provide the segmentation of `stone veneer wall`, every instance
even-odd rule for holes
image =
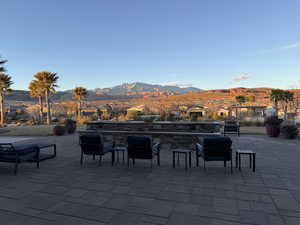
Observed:
[[[165,144],[171,145],[171,148],[182,147],[194,147],[194,144],[199,141],[199,133],[207,133],[216,134],[220,133],[221,124],[217,122],[158,122],[148,123],[141,121],[95,121],[87,123],[87,130],[92,131],[142,131],[153,132],[157,131],[170,132],[182,132],[195,133],[195,135],[180,135],[176,134],[160,135],[148,135],[153,137],[155,141],[159,141],[160,143]],[[114,135],[106,135],[106,139],[113,138],[117,145],[122,145],[126,144],[127,136],[126,134],[116,134]]]

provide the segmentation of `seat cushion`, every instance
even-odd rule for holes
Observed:
[[[13,145],[13,148],[8,148],[0,149],[0,161],[5,162],[14,162],[18,161],[18,162],[27,160],[28,159],[35,157],[39,149],[37,145],[33,144],[17,144]]]
[[[103,152],[104,154],[108,152],[112,152],[114,149],[114,148],[113,144],[108,143],[104,143],[103,148]]]

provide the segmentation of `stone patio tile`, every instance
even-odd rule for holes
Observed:
[[[212,217],[213,213],[212,206],[211,207],[203,205],[192,204],[186,203],[177,203],[174,209],[174,213],[182,213],[188,215],[194,215],[206,217]]]
[[[167,201],[158,200],[146,198],[137,197],[133,197],[130,201],[130,203],[126,209],[129,212],[140,213],[148,215],[163,217],[168,217],[171,213],[173,209],[175,204],[173,202]]]
[[[88,220],[93,220],[102,222],[107,223],[111,221],[113,217],[117,215],[119,211],[110,209],[102,208],[95,206],[82,204],[68,203],[61,203],[54,208],[50,210],[50,212],[59,214],[63,215],[76,217]]]
[[[70,224],[75,225],[107,225],[109,224],[93,220],[93,218],[90,220],[88,220],[76,217],[64,215],[49,213],[51,212],[43,212],[38,215],[39,217],[49,221],[49,224],[54,225],[66,224],[66,225]],[[23,224],[26,225],[28,224]]]
[[[204,225],[212,225],[212,219],[203,217],[196,216],[190,215],[181,214],[175,213],[176,214],[172,214],[167,224],[168,225]]]
[[[275,208],[274,204],[264,203],[256,202],[252,202],[250,203],[252,210],[256,211],[263,212],[270,214],[278,214],[276,207]]]
[[[237,201],[236,200],[226,199],[218,198],[214,198],[213,205],[214,207],[214,211],[226,214],[230,214],[237,215],[239,213],[237,205]]]
[[[273,189],[271,190],[272,198],[273,198],[276,205],[279,209],[282,209],[294,211],[300,211],[300,205],[294,198],[289,191],[285,190]]]
[[[242,225],[242,224],[238,222],[226,221],[227,220],[212,219],[212,225]]]
[[[292,217],[285,217],[284,220],[285,218],[286,225],[299,225],[300,223],[300,218]]]
[[[270,216],[262,212],[258,212],[246,210],[241,210],[240,213],[241,223],[249,224],[254,225],[274,225],[271,223]]]
[[[145,223],[155,225],[165,225],[167,223],[168,219],[168,218],[159,217],[144,215],[140,218],[140,220],[139,224]]]
[[[109,223],[109,225],[137,225],[139,223],[141,215],[132,213],[122,212],[113,217]]]

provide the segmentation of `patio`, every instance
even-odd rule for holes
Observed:
[[[105,156],[102,168],[91,158],[85,160],[84,168],[79,165],[80,153],[77,135],[60,137],[48,137],[44,139],[57,143],[57,158],[41,162],[40,169],[36,169],[35,165],[28,163],[20,165],[18,176],[13,176],[13,165],[5,163],[0,163],[0,210],[1,224],[43,224],[117,225],[225,225],[300,225],[300,168],[299,164],[300,154],[300,139],[294,140],[273,139],[260,135],[244,135],[240,137],[232,136],[233,148],[247,149],[251,148],[257,152],[257,170],[254,174],[248,167],[248,161],[243,161],[242,173],[234,168],[234,175],[230,174],[229,166],[225,172],[222,162],[207,162],[207,172],[203,170],[201,160],[199,169],[195,167],[195,155],[193,154],[193,167],[185,172],[184,167],[172,169],[172,152],[163,149],[161,153],[161,167],[154,166],[151,172],[149,163],[142,160],[137,160],[135,167],[129,169],[120,162],[111,168],[109,155]]]

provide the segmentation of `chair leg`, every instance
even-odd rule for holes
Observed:
[[[18,169],[18,162],[15,163],[14,171],[14,175],[17,175]]]
[[[123,161],[123,165],[125,165],[125,154],[124,150],[122,155]]]
[[[157,163],[159,167],[160,165],[160,153],[158,151],[157,158]]]
[[[135,158],[133,158],[132,161],[133,161],[133,165],[135,165]]]
[[[56,157],[57,153],[57,147],[55,143],[54,145],[54,157]]]
[[[233,167],[232,158],[231,161],[231,175],[233,172]]]
[[[99,166],[102,166],[102,156],[100,154],[99,161]]]
[[[175,157],[175,152],[173,152],[173,168],[175,168],[175,159],[176,155]]]
[[[224,162],[224,166],[226,169],[227,165],[227,162],[225,160]]]
[[[197,151],[196,154],[196,166],[199,167],[199,157]]]
[[[204,169],[206,172],[206,164],[204,159]]]
[[[112,162],[111,163],[113,167],[115,160],[115,151],[113,151],[111,152],[112,156],[111,154],[111,160]]]
[[[81,156],[80,163],[82,166],[83,162],[83,152],[81,152]]]
[[[95,160],[95,153],[93,156],[93,160]]]
[[[39,168],[40,158],[40,149],[37,149],[36,155],[37,165],[36,163],[37,168]]]

